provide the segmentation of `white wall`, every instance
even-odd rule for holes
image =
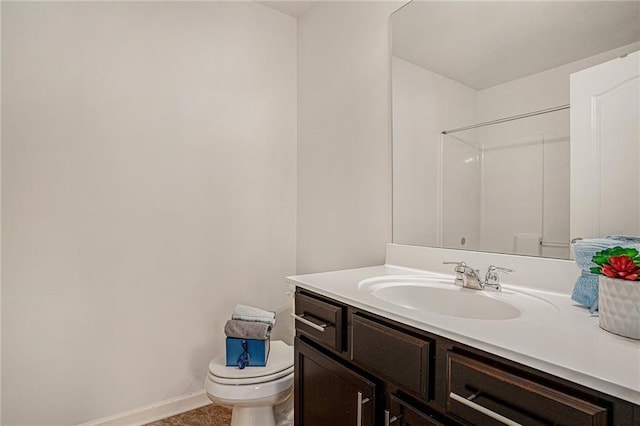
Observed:
[[[319,2],[298,20],[298,251],[298,273],[338,269],[384,263],[385,243],[391,241],[391,172],[389,27],[390,13],[403,4],[388,2]]]
[[[440,215],[438,197],[438,181],[442,131],[476,121],[476,92],[472,89],[454,81],[398,58],[392,57],[393,109],[393,238],[395,242],[425,246],[441,245],[438,226]],[[446,200],[448,217],[443,218],[450,222],[459,224],[466,218],[475,217],[468,214],[467,209],[477,208],[477,202],[470,201],[466,194],[460,194],[457,204],[455,198]],[[469,232],[463,232],[468,238],[470,244],[477,240],[478,221],[464,226],[464,231],[474,232],[475,236],[471,236]],[[445,247],[459,247],[460,238],[446,234]],[[446,160],[452,160],[458,156],[451,156],[451,143],[458,144],[449,137],[445,141]],[[456,226],[456,232],[463,230]],[[446,179],[450,184],[454,180]]]
[[[2,424],[2,385],[1,376],[2,354],[2,337],[1,322],[2,308],[1,310],[2,298],[1,296],[2,292],[2,264],[3,254],[2,249],[3,243],[1,243],[2,229],[2,197],[0,196],[0,422]],[[2,136],[0,130],[0,195],[2,193],[2,175],[3,177],[2,168]],[[2,4],[0,4],[0,48],[2,45]],[[0,96],[2,92],[2,68],[1,51],[0,54]],[[2,103],[0,97],[0,129],[2,128]]]
[[[236,302],[277,309],[288,304],[284,276],[295,273],[296,191],[296,19],[255,3],[3,2],[2,7],[2,297],[2,425],[73,424],[202,389],[209,359],[223,347],[223,326]],[[371,221],[384,229],[379,213]]]

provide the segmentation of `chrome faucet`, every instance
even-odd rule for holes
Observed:
[[[497,271],[501,271],[503,272],[510,273],[515,272],[514,270],[507,268],[490,265],[487,270],[485,277],[485,280],[483,285],[483,289],[494,291],[501,291],[501,286],[499,282],[499,277]]]
[[[458,262],[454,262],[448,261],[450,262],[443,262],[443,264],[452,264],[457,266],[453,269],[456,273],[456,277],[453,283],[462,287],[464,283],[463,274],[467,266],[465,262],[463,261]]]
[[[480,280],[479,270],[473,268],[462,262],[442,262],[445,264],[453,264],[457,266],[453,269],[457,274],[454,283],[463,287],[479,290],[496,291],[501,291],[501,286],[499,282],[499,277],[497,271],[508,272],[514,272],[514,270],[506,268],[490,265],[487,270],[484,281]]]
[[[457,266],[453,269],[457,273],[454,283],[463,287],[470,288],[478,289],[482,289],[482,285],[479,276],[479,271],[467,265],[462,261],[460,262],[442,262],[445,264],[453,264]]]

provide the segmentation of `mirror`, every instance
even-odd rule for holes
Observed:
[[[393,242],[403,244],[560,258],[570,258],[570,217],[577,212],[570,213],[570,75],[640,49],[640,3],[636,1],[569,2],[413,1],[392,14],[393,212]]]

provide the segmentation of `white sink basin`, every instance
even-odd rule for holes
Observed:
[[[504,289],[500,292],[494,292],[462,288],[453,284],[452,279],[446,279],[438,277],[400,275],[370,278],[359,282],[359,288],[386,302],[406,308],[418,311],[425,311],[448,316],[473,319],[492,320],[506,320],[518,318],[525,312],[534,310],[555,311],[555,307],[547,301],[526,293],[509,289]]]

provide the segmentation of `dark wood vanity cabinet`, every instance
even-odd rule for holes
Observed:
[[[419,399],[427,401],[429,397],[429,365],[431,357],[431,344],[429,340],[415,336],[361,316],[355,313],[351,318],[351,338],[350,359],[357,365],[379,377],[399,387]]]
[[[346,312],[347,310],[345,306],[317,296],[311,296],[301,293],[296,293],[295,306],[296,329],[297,333],[303,334],[308,338],[317,342],[328,348],[341,352],[345,344],[346,332]]]
[[[640,426],[640,407],[462,344],[389,320],[299,288],[296,293],[295,387],[295,425],[300,426],[359,425],[394,426],[473,425],[589,425]]]
[[[472,424],[500,425],[510,422],[529,425],[554,425],[558,424],[577,425],[607,425],[608,410],[606,406],[593,403],[565,392],[560,391],[461,354],[450,351],[447,355],[447,393],[446,412],[465,420]]]
[[[370,426],[375,425],[374,417],[376,401],[376,384],[328,356],[320,352],[297,337],[295,343],[295,408],[294,413],[296,425],[351,425]]]
[[[424,426],[442,426],[444,424],[426,411],[416,407],[410,403],[400,398],[393,394],[392,393],[389,397],[388,407],[384,412],[384,421],[383,425]]]

